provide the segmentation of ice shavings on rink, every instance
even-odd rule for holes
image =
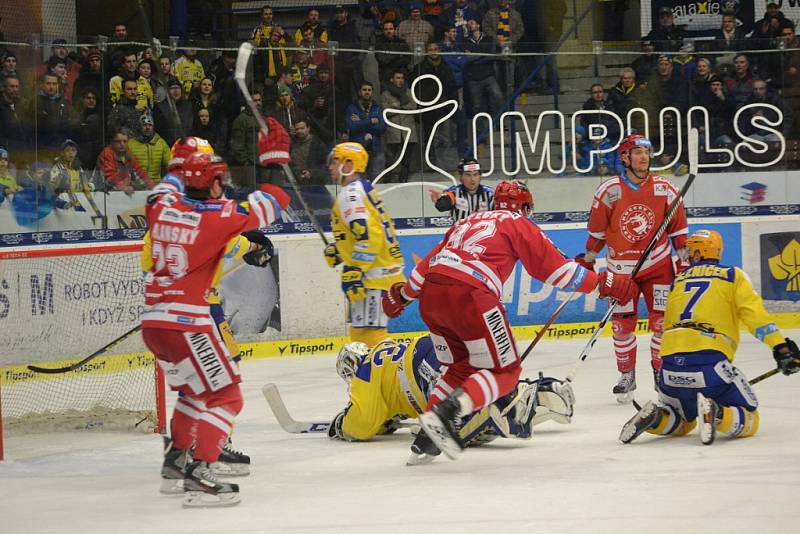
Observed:
[[[280,429],[260,393],[263,383],[276,382],[292,415],[298,419],[332,418],[343,406],[346,388],[334,371],[334,356],[250,361],[243,364],[245,407],[235,430],[234,445],[253,457],[252,476],[235,480],[241,485],[242,504],[231,509],[183,510],[178,499],[158,495],[161,438],[131,434],[56,434],[11,438],[6,446],[11,460],[0,464],[0,522],[3,534],[168,532],[172,533],[341,532],[459,532],[654,533],[697,532],[793,532],[800,518],[795,498],[800,479],[797,445],[800,428],[797,406],[800,395],[800,377],[777,375],[753,387],[760,400],[761,427],[756,437],[732,441],[722,438],[710,447],[701,446],[696,431],[685,438],[659,438],[645,434],[628,446],[616,441],[622,424],[633,414],[633,407],[618,405],[610,391],[617,377],[610,338],[602,338],[578,371],[574,385],[576,401],[573,425],[542,424],[530,441],[498,440],[483,448],[466,450],[456,462],[439,458],[429,466],[405,467],[411,437],[404,431],[367,443],[330,442],[325,435],[289,435]],[[524,376],[534,376],[542,369],[546,375],[564,378],[586,340],[542,342],[525,362]],[[735,363],[750,379],[774,366],[770,350],[745,334]],[[640,378],[636,398],[641,402],[656,398],[650,377],[648,343],[642,339],[638,365]],[[800,330],[784,332],[797,340]]]

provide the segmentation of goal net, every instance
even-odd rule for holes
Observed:
[[[143,283],[139,261],[140,245],[104,245],[51,247],[0,252],[0,404],[0,460],[3,456],[3,434],[9,451],[9,439],[21,434],[80,430],[161,431],[165,424],[163,380],[151,354],[146,349],[137,330],[143,308]],[[80,367],[65,373],[47,374],[30,370],[30,365],[46,368],[68,367],[122,337],[121,341]]]

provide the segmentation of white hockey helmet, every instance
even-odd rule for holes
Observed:
[[[370,350],[368,345],[362,342],[351,342],[344,345],[338,353],[336,363],[336,369],[337,373],[345,382],[349,384],[355,374],[357,368],[360,364],[363,358],[368,354]]]

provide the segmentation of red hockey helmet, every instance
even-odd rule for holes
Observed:
[[[210,144],[207,140],[193,136],[189,136],[177,139],[171,148],[171,157],[168,166],[168,171],[180,172],[182,166],[188,156],[196,152],[204,153],[209,155],[213,155],[214,151]]]
[[[630,134],[624,138],[618,149],[618,154],[620,158],[625,155],[629,154],[631,150],[638,147],[645,148],[652,153],[652,144],[650,140],[641,134]]]
[[[183,163],[180,174],[187,189],[191,189],[201,191],[207,191],[211,188],[215,180],[224,180],[212,160],[212,156],[208,154],[200,152],[196,152],[189,155]]]
[[[513,211],[524,214],[526,209],[531,212],[533,208],[533,198],[531,193],[527,186],[524,182],[515,180],[511,181],[503,181],[498,184],[495,189],[494,204],[494,209],[503,209]]]
[[[231,182],[231,176],[229,168],[221,156],[214,154],[210,156],[213,176],[219,180],[224,185],[229,185]]]

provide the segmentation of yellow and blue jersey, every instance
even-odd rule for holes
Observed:
[[[409,342],[397,343],[387,339],[379,343],[360,361],[350,386],[350,400],[342,424],[342,430],[347,440],[366,440],[390,430],[394,421],[416,417],[426,409],[428,395],[440,373],[440,366],[429,336],[422,336]]]
[[[343,187],[336,199],[332,211],[332,227],[336,242],[337,249],[345,265],[360,268],[364,274],[364,286],[368,289],[388,290],[393,284],[406,281],[403,274],[403,259],[393,223],[384,208],[382,201],[368,180],[359,179]]]
[[[771,347],[784,342],[783,336],[764,308],[762,299],[755,291],[747,274],[737,267],[720,265],[710,262],[700,262],[676,276],[667,300],[661,349],[661,357],[711,350],[720,351],[732,362],[739,343],[740,322],[744,324],[756,338]]]

